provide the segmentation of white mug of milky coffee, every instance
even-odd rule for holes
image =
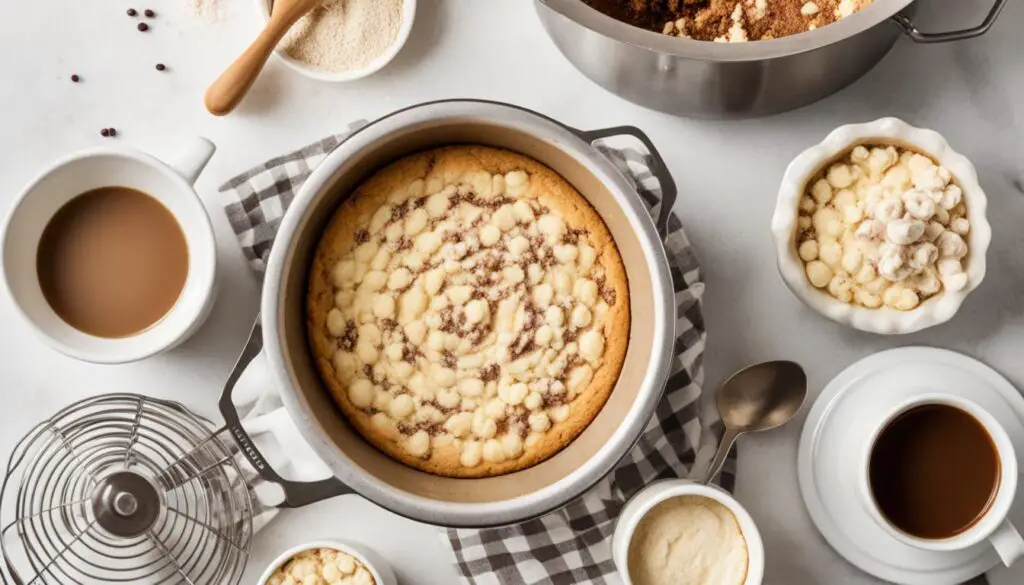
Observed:
[[[69,356],[90,362],[111,364],[136,361],[173,348],[191,336],[205,320],[213,304],[216,290],[216,245],[209,217],[193,186],[216,149],[210,141],[199,138],[169,163],[135,150],[106,148],[88,151],[64,159],[40,175],[19,196],[0,233],[3,279],[17,309],[48,344]]]

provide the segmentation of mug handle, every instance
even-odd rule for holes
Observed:
[[[609,128],[586,131],[570,129],[581,138],[591,144],[602,138],[625,135],[632,136],[641,142],[648,150],[651,158],[650,165],[651,172],[659,181],[661,194],[660,211],[655,224],[657,230],[663,241],[668,235],[668,222],[678,194],[677,186],[662,156],[649,137],[639,128],[632,126],[619,126]]]
[[[1010,521],[1006,520],[988,537],[990,542],[1005,566],[1010,567],[1017,561],[1024,556],[1024,539],[1018,531]]]
[[[237,409],[232,401],[232,397],[235,386],[244,371],[263,349],[263,340],[260,316],[258,314],[247,343],[229,377],[219,402],[219,408],[225,420],[225,427],[217,432],[218,435],[226,430],[235,442],[241,452],[264,480],[280,486],[284,494],[284,501],[276,506],[280,508],[297,508],[340,495],[355,493],[352,489],[335,477],[330,477],[319,481],[307,482],[294,481],[285,479],[276,472],[258,449],[243,426]]]
[[[185,149],[167,163],[175,172],[182,176],[188,184],[193,185],[206,166],[216,150],[215,145],[208,139],[201,137],[195,137]]]

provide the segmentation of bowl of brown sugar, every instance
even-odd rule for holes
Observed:
[[[324,81],[338,82],[351,81],[371,75],[389,64],[400,51],[409,37],[415,16],[417,0],[324,0],[319,6],[298,21],[276,48],[275,53],[289,67],[308,77]],[[273,0],[256,0],[258,10],[265,21],[269,21]]]

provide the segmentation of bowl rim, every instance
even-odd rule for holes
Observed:
[[[814,50],[824,46],[836,43],[861,33],[885,21],[911,4],[913,0],[877,0],[853,14],[829,25],[781,38],[738,43],[726,43],[703,41],[674,37],[628,24],[598,11],[580,0],[534,0],[539,5],[543,5],[564,17],[594,32],[633,46],[658,53],[713,62],[735,62],[758,61],[789,56]]]
[[[988,198],[979,184],[975,167],[966,157],[955,151],[941,134],[932,130],[917,128],[897,118],[885,117],[871,122],[845,125],[835,129],[821,142],[800,153],[788,166],[782,180],[772,221],[772,228],[779,271],[786,285],[804,304],[832,320],[862,331],[888,335],[912,333],[946,322],[952,318],[968,295],[980,285],[986,273],[986,257],[993,233],[986,214]],[[897,143],[921,152],[948,169],[962,190],[972,225],[967,238],[969,250],[965,270],[968,276],[968,285],[960,291],[944,290],[937,296],[906,312],[884,307],[869,309],[838,301],[810,284],[805,274],[804,263],[799,257],[794,243],[799,201],[809,180],[820,171],[824,164],[858,144]]]
[[[289,56],[281,47],[280,43],[274,49],[273,54],[289,68],[309,78],[327,82],[340,83],[358,80],[369,76],[384,68],[399,54],[410,36],[415,17],[418,0],[402,0],[402,21],[396,39],[385,52],[379,55],[365,67],[338,72],[318,69]],[[269,22],[272,0],[254,0],[264,25]]]
[[[331,549],[344,553],[355,558],[370,572],[374,579],[376,585],[391,585],[391,581],[386,580],[380,569],[369,560],[360,547],[350,544],[343,540],[331,539],[318,539],[302,544],[293,546],[285,550],[271,561],[256,582],[256,585],[266,585],[274,573],[291,559],[300,553],[311,550],[324,548]]]

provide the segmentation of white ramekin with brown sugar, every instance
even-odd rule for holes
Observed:
[[[917,128],[895,118],[883,118],[873,122],[841,126],[819,143],[799,154],[788,167],[783,178],[772,223],[780,272],[787,286],[802,302],[828,318],[860,330],[882,334],[907,334],[948,321],[984,277],[992,230],[986,218],[987,197],[978,183],[976,170],[969,160],[952,149],[943,137],[934,131]]]

